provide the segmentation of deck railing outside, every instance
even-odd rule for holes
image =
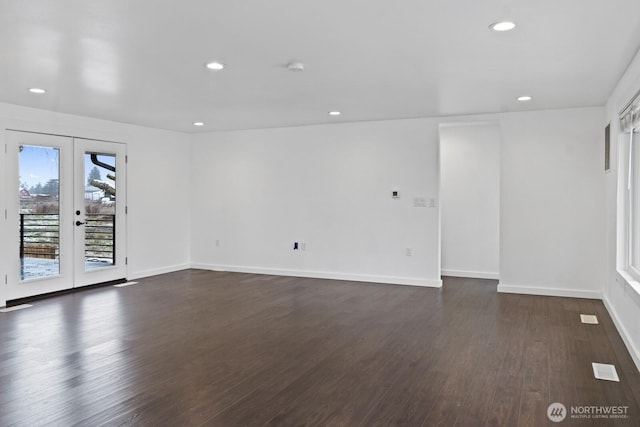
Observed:
[[[115,236],[116,228],[115,215],[111,214],[85,214],[85,261],[104,261],[109,260],[110,264],[115,264]]]
[[[20,213],[20,258],[59,259],[60,225],[59,214],[30,214]],[[115,264],[115,235],[116,227],[114,214],[85,214],[85,261],[107,261]]]

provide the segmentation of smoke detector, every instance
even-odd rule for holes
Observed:
[[[301,62],[292,62],[288,64],[287,65],[287,69],[290,71],[296,71],[296,72],[305,70],[304,69],[304,64]]]

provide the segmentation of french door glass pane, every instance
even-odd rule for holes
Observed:
[[[115,265],[116,198],[116,155],[86,152],[84,164],[85,170],[85,190],[84,194],[85,224],[85,271]]]
[[[21,269],[20,267],[20,280],[37,279],[60,275],[60,209],[59,205],[60,195],[60,152],[58,148],[24,145],[20,145],[19,150],[19,173],[20,177],[19,196],[20,203],[19,220],[20,240],[19,245]]]

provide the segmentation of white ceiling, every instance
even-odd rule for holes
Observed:
[[[0,0],[0,101],[68,113],[185,132],[288,126],[334,122],[420,117],[602,105],[640,46],[640,0],[631,0],[259,0]],[[501,34],[488,30],[489,23],[505,19],[516,21],[518,28]],[[227,65],[223,71],[211,72],[203,65],[215,59]],[[306,64],[303,72],[289,72],[284,65],[295,60]],[[49,91],[42,96],[28,93],[29,87],[42,87]],[[532,95],[534,100],[523,105],[514,99],[521,95]],[[339,118],[328,117],[330,109],[344,112]],[[194,120],[207,122],[204,128],[192,127]]]

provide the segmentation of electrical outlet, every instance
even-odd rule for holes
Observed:
[[[411,257],[412,255],[412,248],[406,248],[405,250],[405,254],[407,257]]]

